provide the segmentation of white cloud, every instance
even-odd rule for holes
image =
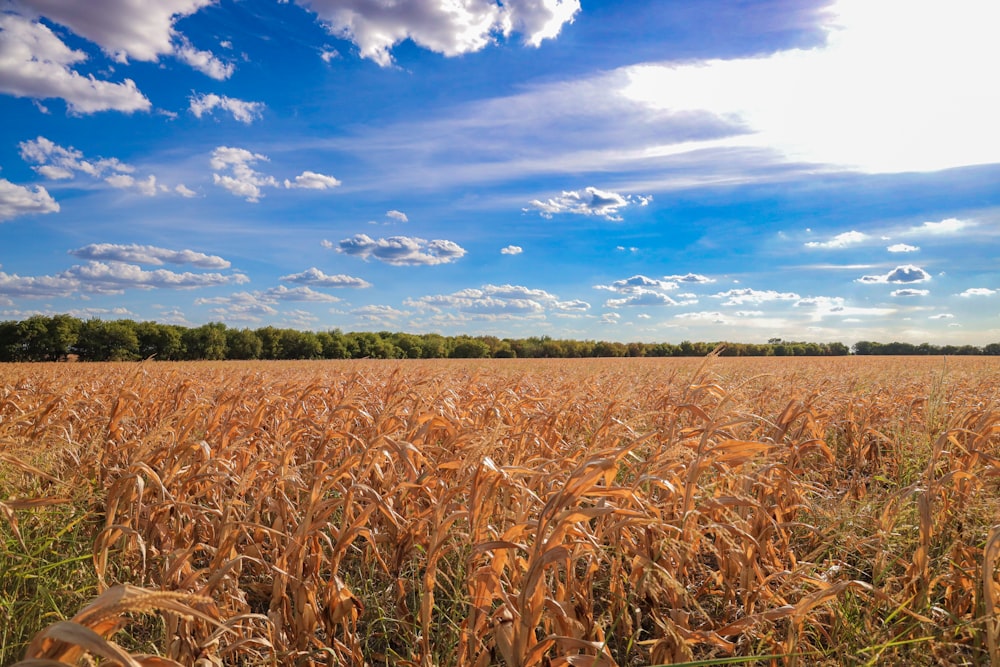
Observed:
[[[0,91],[16,96],[36,99],[59,98],[64,99],[72,113],[85,114],[108,110],[115,110],[130,113],[136,111],[148,111],[152,104],[136,87],[131,78],[118,83],[99,80],[91,76],[83,76],[74,70],[73,66],[85,60],[87,56],[81,51],[71,49],[45,25],[12,13],[0,13]],[[89,5],[78,5],[79,10],[90,9]],[[74,2],[57,4],[78,7]]]
[[[517,255],[523,253],[523,248],[519,246],[515,245],[509,245],[501,249],[501,254],[508,255]]]
[[[676,282],[653,279],[642,275],[635,275],[627,279],[623,279],[615,281],[607,285],[595,285],[593,289],[598,289],[611,291],[623,294],[639,294],[648,292],[653,290],[670,291],[677,289],[678,285]]]
[[[407,223],[409,220],[407,215],[403,212],[396,210],[391,210],[386,212],[386,217],[401,223]]]
[[[221,146],[214,150],[210,162],[211,167],[217,172],[213,174],[213,180],[215,184],[221,186],[235,195],[245,198],[247,202],[256,203],[262,196],[261,187],[277,187],[278,183],[274,177],[263,174],[255,170],[250,166],[259,161],[268,161],[265,155],[250,152],[246,149]],[[229,174],[219,173],[229,171]]]
[[[925,289],[903,288],[891,292],[890,295],[894,297],[918,297],[930,295],[930,290]]]
[[[987,288],[969,288],[958,295],[967,298],[977,296],[992,296],[998,293],[998,290]]]
[[[949,313],[943,313],[939,314],[933,315],[927,319],[936,320],[944,320],[953,319],[955,316]]]
[[[861,243],[870,237],[866,234],[854,230],[842,233],[835,236],[829,240],[824,242],[808,242],[804,245],[810,248],[833,249],[840,249]]]
[[[114,188],[134,190],[145,196],[153,196],[160,192],[169,192],[167,186],[158,186],[156,177],[151,174],[143,179],[134,177],[135,168],[115,158],[86,158],[82,152],[72,147],[66,148],[58,145],[44,137],[40,136],[33,140],[24,141],[19,144],[20,154],[25,161],[35,163],[32,168],[41,175],[54,180],[74,180],[77,174],[85,174],[95,179],[100,179]],[[181,189],[174,190],[183,195]]]
[[[394,321],[409,314],[407,311],[403,311],[386,305],[368,305],[353,310],[350,312],[361,320],[371,322]]]
[[[317,268],[313,267],[303,272],[281,276],[279,280],[304,285],[310,285],[319,287],[352,288],[364,288],[371,287],[371,283],[359,278],[342,274],[328,275]]]
[[[488,319],[527,318],[541,318],[548,312],[560,315],[577,315],[590,309],[590,304],[580,300],[562,301],[555,295],[544,290],[509,284],[501,285],[486,284],[480,288],[468,288],[450,294],[427,296],[416,299],[406,299],[405,305],[438,313],[448,310],[453,310],[465,315],[478,316]]]
[[[664,280],[680,283],[697,284],[707,284],[716,283],[715,279],[700,274],[690,273],[680,275],[676,275],[664,276]]]
[[[579,8],[579,0],[507,0],[502,3],[492,0],[464,0],[460,3],[441,0],[405,0],[389,3],[372,0],[297,0],[299,4],[317,13],[333,35],[356,43],[362,57],[372,59],[384,67],[392,63],[391,49],[397,44],[408,39],[422,47],[447,56],[453,56],[480,50],[492,42],[498,33],[508,37],[513,31],[523,34],[526,43],[537,47],[545,38],[555,38],[565,23],[571,22]]]
[[[20,276],[16,274],[10,274],[0,271],[0,296],[9,297],[38,298],[63,297],[71,295],[79,289],[80,284],[78,280],[64,276]]]
[[[210,52],[197,49],[186,39],[181,38],[174,48],[174,55],[180,60],[200,72],[216,80],[224,80],[230,78],[236,67],[231,63],[225,63]]]
[[[673,298],[660,292],[645,290],[637,290],[629,296],[619,299],[610,299],[605,302],[605,306],[611,308],[616,308],[626,306],[649,306],[654,307],[679,305]]]
[[[75,178],[76,173],[83,173],[95,178],[102,178],[109,174],[132,174],[135,168],[115,158],[86,159],[81,152],[73,147],[65,148],[40,135],[37,139],[20,142],[19,149],[22,159],[35,164],[35,171],[47,177],[61,180]]]
[[[532,200],[529,204],[530,209],[538,210],[543,217],[549,218],[556,214],[597,215],[613,221],[622,221],[620,210],[639,201],[641,206],[645,206],[649,199],[645,197],[636,198],[630,195],[622,195],[617,193],[600,190],[594,187],[588,187],[581,191],[563,191],[561,195],[544,201],[538,200]]]
[[[84,265],[76,265],[62,273],[59,277],[76,281],[84,291],[90,291],[108,294],[117,294],[126,289],[187,289],[245,283],[249,280],[244,274],[225,275],[218,273],[194,273],[190,272],[178,273],[163,269],[148,271],[137,265],[118,262],[107,263],[95,261],[91,261]]]
[[[887,251],[893,253],[903,253],[916,252],[920,250],[919,247],[906,244],[902,243],[898,243],[887,247]]]
[[[803,298],[795,303],[794,307],[806,310],[814,322],[827,317],[837,317],[845,319],[850,317],[867,316],[884,316],[894,314],[896,309],[886,308],[849,306],[843,297],[816,296]]]
[[[364,234],[357,234],[350,238],[341,240],[337,247],[337,252],[360,257],[366,260],[371,257],[392,265],[435,265],[453,262],[465,255],[466,251],[454,242],[446,240],[426,240],[421,238],[402,236],[393,236],[376,240]]]
[[[165,263],[178,264],[189,264],[200,268],[213,269],[225,269],[230,267],[231,263],[221,257],[206,254],[190,250],[172,250],[149,245],[123,245],[103,243],[87,245],[81,248],[69,251],[70,255],[89,260],[101,260],[142,264],[161,265]]]
[[[971,221],[954,218],[949,218],[936,222],[927,221],[920,225],[912,227],[905,233],[908,235],[933,235],[931,236],[954,234],[962,231],[974,225]]]
[[[43,187],[37,186],[33,189],[15,184],[5,179],[0,179],[0,222],[12,219],[21,215],[59,212],[60,206]]]
[[[189,188],[182,184],[178,184],[174,189],[175,192],[186,198],[190,198],[194,197],[198,194]]]
[[[294,182],[290,182],[287,178],[284,182],[286,188],[299,188],[320,190],[331,189],[341,185],[341,181],[333,177],[310,171],[305,171],[296,177]]]
[[[249,124],[260,118],[265,104],[258,102],[249,102],[230,97],[213,94],[198,94],[189,98],[190,104],[189,110],[199,119],[206,113],[211,113],[214,109],[219,108],[230,113],[234,119],[245,124]]]
[[[263,298],[279,301],[316,302],[324,302],[333,303],[341,301],[341,299],[332,295],[316,291],[307,286],[303,286],[290,288],[280,285],[268,289],[259,293]]]
[[[912,283],[925,282],[931,279],[931,276],[923,269],[913,265],[903,265],[895,268],[884,275],[869,275],[863,276],[855,281],[868,284],[901,283]]]
[[[130,58],[154,63],[160,55],[172,53],[177,34],[173,27],[176,21],[210,4],[214,0],[158,0],[154,3],[138,3],[133,0],[103,0],[98,3],[77,3],[58,0],[20,0],[19,5],[69,28],[77,34],[97,44],[111,57],[124,64]]]
[[[802,298],[796,293],[783,293],[772,290],[756,290],[749,288],[740,288],[718,293],[712,296],[716,298],[726,299],[722,305],[727,306],[749,304],[758,304],[775,301],[779,301],[798,300]]]
[[[915,3],[904,0],[840,0],[828,8],[827,44],[810,50],[794,49],[759,57],[680,64],[641,65],[628,69],[633,83],[623,92],[627,97],[659,110],[702,110],[742,123],[748,131],[738,139],[723,140],[722,145],[771,148],[791,160],[855,167],[870,172],[930,171],[1000,161],[1000,135],[994,131],[996,117],[1000,114],[1000,92],[979,80],[982,64],[1000,61],[1000,43],[992,35],[1000,16],[1000,6],[991,0],[963,0],[946,6],[939,3]],[[892,35],[891,48],[887,48],[886,35]]]

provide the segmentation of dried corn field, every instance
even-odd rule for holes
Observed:
[[[120,665],[455,665],[844,664],[999,665],[1000,555],[1000,364],[983,358],[709,359],[703,360],[597,360],[9,365],[0,367],[0,660],[5,665],[75,664],[87,656]]]

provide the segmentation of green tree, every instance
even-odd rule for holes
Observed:
[[[95,318],[82,323],[77,341],[74,348],[82,361],[114,361],[135,360],[140,358],[139,343],[136,323],[130,320],[105,321]]]
[[[490,356],[490,347],[485,341],[472,338],[465,338],[458,341],[451,352],[451,358],[486,358]]]
[[[226,332],[227,354],[227,358],[231,359],[246,360],[259,359],[262,353],[263,347],[262,342],[255,332],[247,328],[242,329],[228,329]]]
[[[186,352],[186,358],[194,360],[222,360],[226,358],[227,350],[227,341],[226,326],[221,323],[209,323],[196,328],[188,329],[182,334],[182,338]]]

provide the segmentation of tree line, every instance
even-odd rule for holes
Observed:
[[[36,315],[21,321],[0,321],[0,362],[79,360],[83,361],[168,360],[235,360],[472,358],[677,357],[703,356],[714,350],[720,342],[651,343],[556,339],[547,336],[520,338],[392,332],[343,332],[338,329],[316,332],[270,326],[255,328],[234,328],[215,322],[195,327],[159,323],[152,321],[81,319],[65,314],[48,316]],[[853,350],[842,343],[824,343],[789,341],[773,338],[766,343],[725,343],[722,356],[838,356],[850,354]],[[854,345],[854,354],[1000,354],[1000,343],[980,347],[893,343],[883,344],[864,341]]]

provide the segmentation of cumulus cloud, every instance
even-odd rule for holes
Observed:
[[[95,178],[103,178],[110,174],[129,174],[135,171],[133,167],[115,158],[86,159],[82,152],[72,147],[65,148],[40,135],[36,139],[19,142],[19,149],[22,159],[36,165],[32,168],[42,175],[54,180],[72,179],[80,172]]]
[[[351,313],[359,319],[370,323],[385,322],[394,322],[400,318],[409,315],[408,312],[386,305],[368,305],[352,310]]]
[[[481,316],[487,318],[543,317],[547,312],[566,315],[580,314],[589,310],[590,304],[579,300],[562,301],[555,295],[544,290],[509,284],[499,285],[488,284],[478,288],[464,289],[450,294],[426,296],[418,299],[406,299],[405,305],[440,313],[446,310],[456,311],[464,315]]]
[[[60,211],[60,206],[43,187],[37,185],[33,188],[17,185],[5,179],[0,179],[0,222],[12,219],[21,215],[51,213]]]
[[[853,230],[836,235],[828,241],[820,242],[808,242],[804,245],[810,248],[833,249],[840,249],[856,245],[863,242],[870,237],[866,234]]]
[[[79,290],[80,285],[79,281],[67,276],[21,276],[0,271],[0,297],[29,298],[41,298],[64,297],[68,296]]]
[[[930,291],[926,289],[905,288],[891,291],[890,295],[894,297],[918,297],[930,295]]]
[[[199,273],[187,272],[179,273],[163,269],[148,271],[137,265],[118,262],[107,263],[96,261],[91,261],[86,264],[74,266],[62,273],[60,277],[76,281],[84,291],[112,294],[120,293],[127,289],[191,289],[249,282],[248,278],[242,274]]]
[[[341,181],[333,177],[310,171],[305,171],[295,178],[294,182],[287,179],[284,182],[286,188],[299,188],[321,190],[329,189],[337,187],[341,185]]]
[[[174,55],[180,60],[194,69],[216,80],[224,80],[230,78],[236,67],[231,63],[225,63],[210,52],[197,49],[185,38],[181,38],[174,48]]]
[[[651,201],[651,197],[624,195],[618,193],[600,190],[594,187],[588,187],[581,191],[563,191],[560,196],[551,198],[545,201],[537,200],[532,200],[524,211],[535,209],[544,217],[549,218],[557,214],[595,215],[614,221],[622,221],[620,210],[638,202],[639,206],[645,206]]]
[[[898,243],[887,247],[887,251],[893,253],[905,253],[916,252],[920,250],[919,247],[903,243]]]
[[[72,68],[87,58],[84,52],[70,48],[44,24],[17,14],[0,12],[0,91],[19,97],[37,99],[60,98],[66,102],[70,111],[79,114],[86,114],[109,110],[127,112],[148,111],[152,104],[138,89],[130,78],[117,83],[96,79],[93,75],[83,76]],[[90,5],[57,2],[52,4],[75,8],[82,14],[93,9]]]
[[[302,272],[281,276],[280,280],[297,284],[331,288],[364,288],[371,287],[371,283],[359,278],[342,274],[328,275],[317,268],[312,267]]]
[[[278,182],[274,177],[260,173],[251,166],[260,161],[268,161],[267,156],[244,149],[225,146],[220,146],[213,151],[210,164],[214,171],[213,178],[214,183],[249,202],[254,203],[258,202],[262,196],[261,187],[278,187]]]
[[[931,276],[921,268],[913,265],[903,265],[895,268],[884,275],[867,275],[857,279],[857,282],[869,284],[900,283],[915,283],[924,282],[930,280]]]
[[[660,292],[645,290],[639,290],[624,298],[616,299],[610,299],[605,302],[605,306],[611,308],[616,308],[626,306],[649,306],[653,307],[664,306],[674,306],[679,304],[669,296]]]
[[[100,260],[141,264],[160,265],[167,263],[182,265],[186,264],[207,269],[226,269],[232,266],[230,262],[220,257],[189,250],[172,250],[149,245],[141,245],[135,244],[125,245],[101,243],[99,244],[90,244],[81,248],[69,251],[70,255],[89,260]]]
[[[958,295],[966,298],[980,296],[992,296],[998,293],[998,290],[987,288],[969,288]]]
[[[191,289],[245,283],[250,280],[243,274],[197,273],[189,272],[179,273],[163,269],[148,271],[137,265],[118,262],[108,263],[91,261],[83,265],[75,265],[57,275],[39,276],[22,276],[0,272],[0,296],[32,298],[66,297],[81,293],[120,294],[127,289]]]
[[[316,291],[307,286],[303,286],[290,288],[280,285],[258,293],[264,298],[276,301],[317,302],[326,302],[331,303],[338,302],[342,299],[332,295]]]
[[[260,292],[239,292],[226,296],[195,299],[195,305],[215,305],[220,307],[211,309],[212,316],[225,321],[238,321],[259,322],[266,317],[270,318],[278,315],[279,311],[275,307],[277,301],[264,295]]]
[[[104,0],[99,3],[82,4],[55,0],[20,0],[14,7],[23,14],[33,13],[32,19],[40,16],[66,27],[78,35],[98,45],[109,58],[125,65],[130,59],[147,62],[158,62],[160,55],[170,55],[208,76],[217,80],[224,80],[233,74],[234,66],[221,60],[210,52],[196,48],[188,38],[175,29],[176,22],[210,4],[214,0],[160,0],[154,3],[138,3],[131,0]]]
[[[549,312],[558,315],[572,316],[581,314],[590,309],[590,304],[580,300],[562,301],[555,295],[540,289],[534,289],[520,285],[484,285],[480,288],[465,289],[449,294],[441,294],[406,300],[405,305],[438,313],[446,311],[456,311],[464,315],[483,317],[487,319],[523,318],[542,318]]]
[[[258,102],[249,102],[226,96],[221,96],[214,94],[198,94],[189,98],[190,112],[200,119],[204,114],[208,114],[217,108],[230,113],[234,119],[245,124],[249,124],[260,118],[265,104]]]
[[[130,189],[146,196],[153,196],[160,192],[166,192],[170,189],[157,183],[156,176],[151,174],[143,178],[137,178],[133,175],[135,171],[134,167],[115,158],[88,158],[72,146],[68,148],[59,145],[44,137],[40,136],[35,139],[19,142],[20,156],[27,162],[33,163],[32,169],[41,175],[51,180],[73,180],[79,173],[100,180],[117,189]],[[174,189],[179,194],[184,194],[180,189]]]
[[[936,314],[931,316],[927,319],[936,320],[944,320],[953,319],[955,316],[949,313],[942,313],[940,314]]]
[[[299,4],[316,13],[331,33],[340,38],[349,40],[359,46],[360,55],[387,67],[392,63],[391,49],[397,44],[408,39],[422,47],[447,56],[454,56],[484,49],[499,33],[506,37],[515,32],[522,34],[527,45],[538,46],[542,40],[556,37],[564,24],[571,21],[580,8],[579,0],[507,0],[501,3],[496,0],[467,0],[457,3],[440,0],[406,0],[390,3],[373,0],[296,0]]]
[[[386,212],[386,217],[397,222],[404,223],[408,223],[408,217],[405,213],[398,210],[390,210]]]
[[[664,280],[680,283],[693,284],[707,284],[716,283],[715,279],[700,274],[690,273],[680,275],[674,275],[664,276]]]
[[[99,3],[80,4],[55,0],[20,0],[20,5],[70,29],[77,34],[99,45],[108,56],[124,64],[130,58],[141,61],[155,62],[160,55],[172,53],[177,35],[173,25],[179,20],[210,4],[214,0],[159,0],[155,3],[137,3],[131,0],[104,0]]]
[[[645,292],[652,290],[670,291],[675,290],[679,285],[675,282],[671,281],[659,280],[647,277],[643,275],[635,275],[629,278],[618,280],[606,285],[594,285],[595,289],[606,290],[624,294],[633,294]]]
[[[467,251],[454,242],[446,240],[426,240],[421,238],[402,236],[374,239],[364,234],[357,234],[350,238],[341,240],[337,247],[337,252],[360,257],[366,260],[372,258],[393,265],[435,265],[453,262],[465,255]]]
[[[799,295],[791,292],[783,293],[772,290],[757,290],[749,288],[740,288],[726,291],[715,294],[713,298],[725,299],[722,305],[727,306],[750,304],[760,304],[775,301],[793,301],[801,299]]]
[[[226,146],[219,146],[213,152],[209,163],[214,171],[213,176],[214,183],[251,203],[257,203],[263,195],[262,187],[282,187],[275,177],[258,171],[252,166],[259,162],[265,162],[269,159],[262,154],[252,152],[246,149]],[[323,190],[339,186],[341,182],[333,177],[310,171],[304,171],[292,181],[284,179],[284,187]]]
[[[515,245],[509,245],[501,249],[501,254],[508,255],[517,255],[523,253],[523,248],[519,246]]]

